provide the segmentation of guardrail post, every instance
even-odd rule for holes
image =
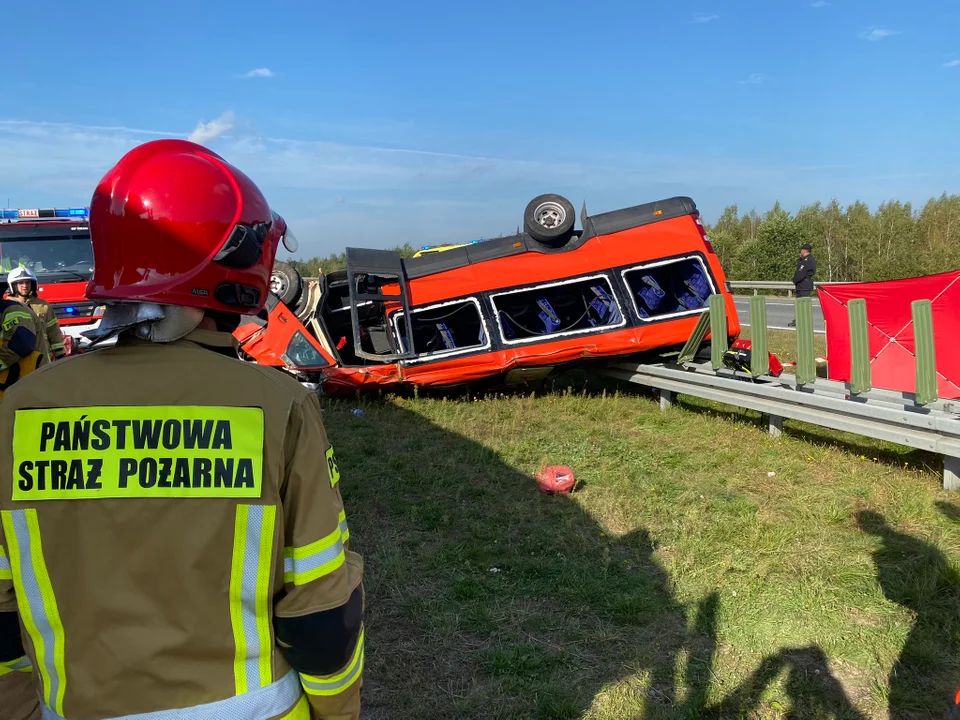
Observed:
[[[660,408],[663,412],[668,409],[672,406],[673,398],[673,392],[666,390],[659,390],[660,398]]]
[[[728,348],[728,339],[726,309],[726,297],[721,294],[711,294],[709,298],[709,306],[711,341],[711,361],[713,369],[717,370],[723,366],[723,354]]]
[[[797,347],[796,382],[801,385],[815,383],[816,378],[816,361],[815,357],[812,306],[812,298],[808,297],[796,298],[795,308]]]
[[[769,361],[767,335],[766,296],[757,296],[750,299],[751,349],[751,374],[756,375],[765,375],[769,373]]]
[[[783,427],[783,417],[775,415],[768,415],[768,422],[769,432],[772,437],[777,438],[782,435]]]
[[[869,353],[869,338],[865,299],[855,299],[848,302],[848,313],[850,332],[851,367],[850,372],[852,393],[856,395],[868,392],[872,389],[871,371]]]
[[[960,491],[960,458],[949,456],[943,456],[944,465],[943,482],[943,489],[949,491]]]
[[[699,348],[712,324],[710,316],[711,312],[709,308],[705,312],[701,313],[691,335],[680,352],[677,361],[680,364],[691,362],[695,357]]]
[[[916,360],[916,404],[921,405],[927,405],[938,400],[938,385],[932,312],[932,304],[930,300],[916,300],[911,303],[913,320],[915,354]]]

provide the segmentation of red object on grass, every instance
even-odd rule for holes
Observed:
[[[776,355],[772,353],[768,353],[769,375],[775,377],[779,377],[783,371],[783,365]],[[743,339],[738,339],[731,344],[731,349],[738,349],[751,350],[752,346],[751,340]]]
[[[830,379],[849,383],[851,358],[848,307],[849,300],[863,298],[866,302],[870,364],[873,387],[909,392],[915,391],[916,375],[916,361],[911,302],[924,299],[931,300],[932,308],[939,397],[947,399],[960,399],[960,354],[955,350],[960,333],[960,269],[950,272],[892,281],[843,284],[821,284],[818,293],[825,321],[828,352],[828,375]]]
[[[572,469],[565,466],[544,466],[536,476],[537,483],[540,491],[549,494],[565,494],[570,492],[573,488],[576,482]]]

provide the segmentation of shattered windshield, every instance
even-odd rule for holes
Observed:
[[[93,265],[93,256],[91,243],[88,237],[65,236],[6,240],[0,240],[0,279],[5,285],[7,274],[16,267],[23,266],[33,271],[40,283],[48,283],[78,281],[88,281],[91,277]]]

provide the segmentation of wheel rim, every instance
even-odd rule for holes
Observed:
[[[283,296],[287,288],[287,284],[284,278],[280,274],[272,273],[270,280],[270,289],[272,293],[278,296]]]
[[[533,214],[534,220],[538,225],[548,229],[555,229],[561,226],[564,222],[566,218],[566,211],[561,205],[555,202],[549,201],[537,206]]]

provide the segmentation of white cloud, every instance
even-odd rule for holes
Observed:
[[[860,38],[873,42],[885,39],[885,38],[901,34],[899,31],[882,28],[872,27],[860,34]]]
[[[416,201],[446,204],[495,196],[512,198],[517,187],[545,192],[544,185],[576,193],[581,188],[617,189],[642,185],[670,185],[664,192],[706,184],[718,188],[767,183],[769,172],[781,173],[780,167],[773,169],[730,158],[644,154],[590,155],[568,161],[502,157],[287,139],[230,132],[238,124],[230,111],[210,123],[200,123],[188,137],[194,140],[220,139],[216,151],[245,172],[261,186],[281,195],[300,194],[323,197],[331,203],[359,202],[360,196],[410,198],[409,205]],[[158,136],[185,137],[184,133],[169,133],[131,128],[88,126],[0,119],[0,157],[5,158],[0,190],[20,187],[45,193],[58,184],[75,184],[91,191],[96,180],[129,149]],[[783,178],[790,178],[798,169],[783,167]]]
[[[943,67],[947,68],[960,67],[960,59],[954,59],[943,64]]]
[[[740,83],[742,85],[758,85],[763,83],[767,79],[767,75],[760,73],[753,73],[745,80],[741,80]]]
[[[245,73],[243,77],[250,78],[267,78],[274,77],[274,73],[268,68],[257,68]]]
[[[827,0],[814,0],[811,4],[812,7],[817,8],[829,7],[831,3],[827,2]]]
[[[201,144],[208,143],[218,138],[233,129],[235,120],[233,111],[226,111],[217,118],[207,123],[200,121],[188,137],[190,141]]]
[[[692,22],[696,24],[705,24],[713,21],[719,19],[720,15],[716,14],[698,13],[693,17]]]
[[[766,207],[778,198],[785,204],[836,196],[842,199],[858,186],[848,169],[825,169],[812,162],[806,167],[727,156],[719,152],[683,155],[641,150],[598,153],[587,149],[569,161],[430,151],[253,135],[242,118],[227,114],[225,119],[199,124],[192,134],[218,135],[217,152],[249,175],[296,230],[304,257],[342,251],[343,247],[387,247],[408,241],[416,245],[513,233],[528,200],[543,192],[559,192],[579,207],[583,199],[594,214],[674,195],[691,195],[708,219],[733,200],[746,207]],[[189,133],[113,126],[94,126],[0,119],[0,155],[3,159],[0,198],[10,198],[12,207],[60,206],[88,202],[97,181],[128,149],[159,136],[186,137]],[[891,196],[904,180],[873,180],[874,199]]]

